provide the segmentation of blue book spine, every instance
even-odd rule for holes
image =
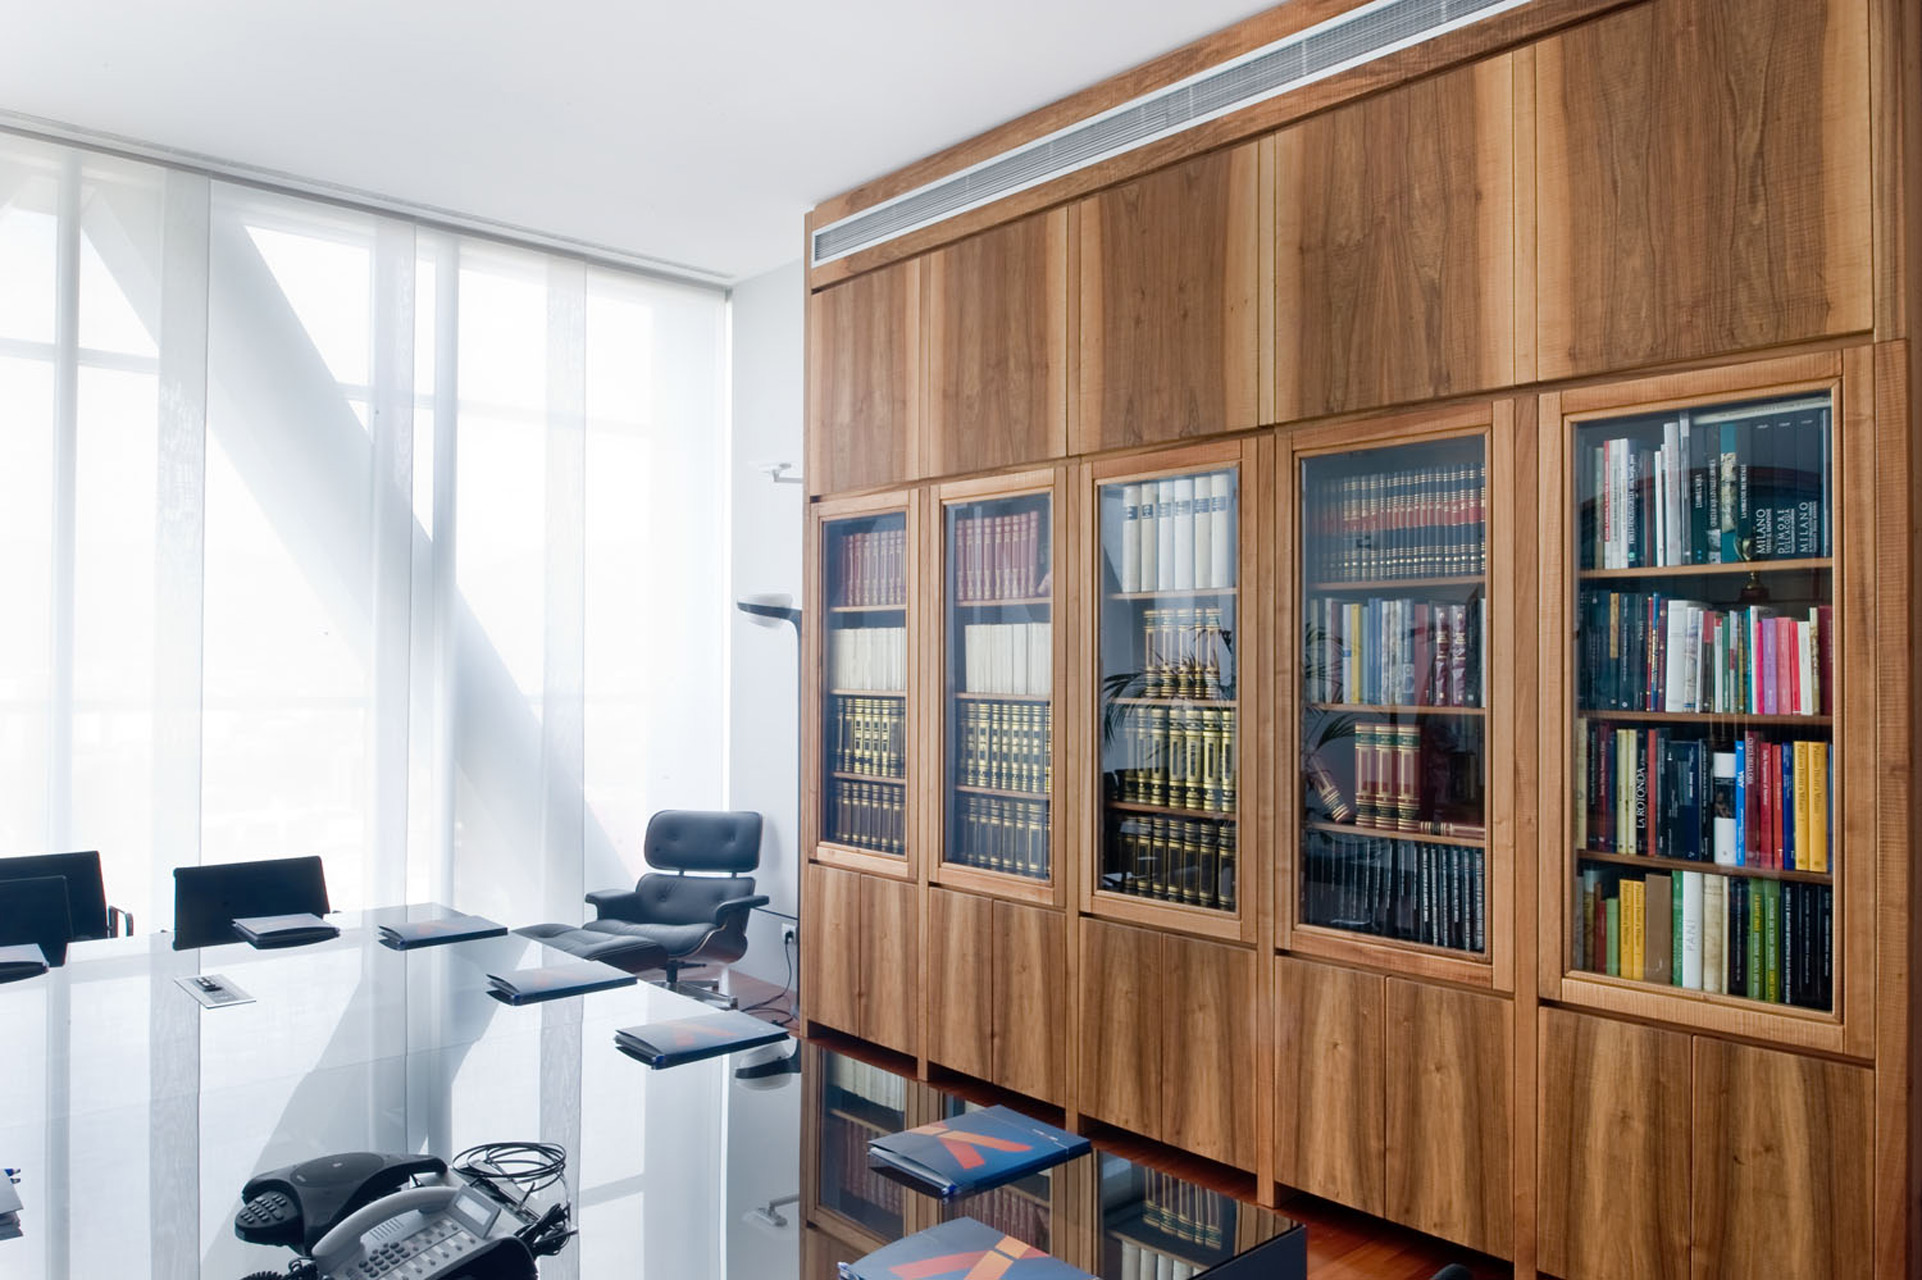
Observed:
[[[1783,867],[1792,870],[1797,869],[1795,839],[1795,829],[1797,813],[1794,801],[1795,797],[1793,761],[1794,753],[1792,743],[1785,743],[1781,755],[1781,769],[1782,777],[1781,806],[1784,814],[1783,829]]]
[[[1747,865],[1748,839],[1748,794],[1747,742],[1744,736],[1735,739],[1735,782],[1736,788],[1735,811],[1736,833],[1736,866]]]

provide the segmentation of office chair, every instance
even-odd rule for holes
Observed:
[[[94,940],[133,934],[134,918],[129,912],[107,905],[98,851],[85,851],[0,858],[0,882],[50,876],[65,877],[73,940]]]
[[[315,856],[175,868],[175,951],[239,941],[232,924],[236,918],[301,913],[323,916],[330,910],[321,858]]]
[[[1445,1266],[1433,1276],[1430,1280],[1473,1280],[1473,1273],[1465,1266],[1459,1263],[1450,1263]]]
[[[756,893],[752,871],[758,867],[763,819],[757,812],[668,811],[653,815],[644,838],[644,857],[649,866],[671,874],[644,874],[634,889],[589,892],[585,900],[596,907],[597,919],[581,926],[545,924],[524,927],[515,931],[582,959],[598,960],[635,973],[653,969],[665,970],[664,986],[683,995],[732,1006],[735,1002],[718,994],[718,980],[680,980],[682,971],[711,963],[729,965],[745,954],[748,912],[770,900]]]
[[[69,883],[60,875],[0,881],[0,946],[38,944],[50,968],[64,965],[68,943],[73,935],[69,905]]]

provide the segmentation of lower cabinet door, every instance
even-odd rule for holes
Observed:
[[[998,1002],[995,992],[996,949],[995,904],[992,899],[936,888],[927,889],[929,906],[926,957],[928,984],[928,1058],[945,1066],[986,1080],[995,1077],[994,1036]]]
[[[1286,957],[1277,958],[1277,1023],[1278,1096],[1276,1100],[1277,1177],[1284,1184],[1379,1216],[1384,1212],[1384,979],[1379,976]]]
[[[1693,1243],[1695,1278],[1791,1276],[1836,1280],[1873,1274],[1874,1079],[1870,1069],[1697,1037],[1694,1044]]]
[[[805,868],[805,899],[801,956],[803,1006],[805,1019],[854,1035],[862,1035],[860,982],[862,977],[859,951],[864,934],[861,918],[861,875],[852,871],[812,864]]]
[[[1689,1035],[1546,1008],[1540,1012],[1537,1247],[1539,1270],[1566,1280],[1682,1280],[1690,1274],[1690,1201],[1691,1047]],[[1785,1276],[1802,1273],[1770,1268],[1752,1274]]]
[[[839,1280],[838,1264],[856,1262],[873,1249],[848,1243],[809,1224],[804,1228],[802,1280]]]
[[[1386,1214],[1391,1220],[1498,1257],[1511,1257],[1513,1216],[1512,1179],[1512,1004],[1500,997],[1392,979],[1386,981],[1387,1035],[1395,1050],[1386,1056]]]
[[[922,957],[916,885],[876,876],[861,876],[863,934],[857,949],[866,967],[862,979],[862,1035],[873,1042],[912,1056],[920,1052],[918,985],[918,972]]]
[[[993,970],[992,1017],[994,1026],[992,1080],[1019,1093],[1061,1104],[1065,1099],[1067,1032],[1067,1009],[1064,977],[1067,972],[1066,921],[1058,911],[999,901],[993,905]]]
[[[1079,1067],[1079,1109],[1089,1116],[1151,1137],[1160,1135],[1163,1002],[1162,936],[1155,931],[1090,919],[1081,924]]]
[[[1162,939],[1163,1001],[1159,1011],[1167,1026],[1162,1048],[1161,1096],[1162,1130],[1157,1136],[1172,1145],[1242,1169],[1253,1170],[1257,1164],[1255,1023],[1258,1018],[1254,953],[1241,947],[1168,935]]]

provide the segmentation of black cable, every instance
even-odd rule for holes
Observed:
[[[576,1232],[570,1227],[571,1209],[565,1190],[566,1151],[560,1145],[548,1143],[497,1142],[473,1147],[459,1153],[452,1163],[453,1172],[479,1186],[515,1213],[525,1224],[516,1234],[536,1257],[558,1253]],[[548,1208],[540,1217],[529,1222],[523,1207],[535,1193],[562,1182],[561,1200]],[[516,1200],[499,1184],[505,1184],[519,1193]]]
[[[793,988],[795,965],[795,952],[798,952],[798,933],[792,941],[784,939],[784,957],[786,961],[786,975],[781,992],[744,1008],[740,1012],[755,1013],[787,999]],[[788,1026],[792,1024],[794,1016],[792,1010],[784,1009],[776,1017],[766,1020],[779,1025]]]

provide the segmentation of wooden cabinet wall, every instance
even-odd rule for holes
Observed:
[[[1276,961],[1277,1119],[1277,1176],[1284,1184],[1378,1215],[1383,1212],[1386,1163],[1384,1113],[1386,1049],[1384,979],[1377,975],[1282,956]]]
[[[919,1052],[918,962],[920,937],[918,893],[914,884],[821,865],[806,867],[804,901],[810,944],[801,947],[803,985],[808,1019],[909,1055]]]
[[[812,493],[829,494],[901,483],[924,474],[923,338],[921,320],[922,263],[912,259],[855,278],[810,296],[807,317],[808,418],[806,480]]]
[[[1067,968],[1066,923],[1060,912],[935,887],[928,890],[929,934],[927,959],[929,1036],[928,1053],[930,1060],[1024,1094],[1060,1104],[1065,1101],[1067,998],[1061,979]]]

